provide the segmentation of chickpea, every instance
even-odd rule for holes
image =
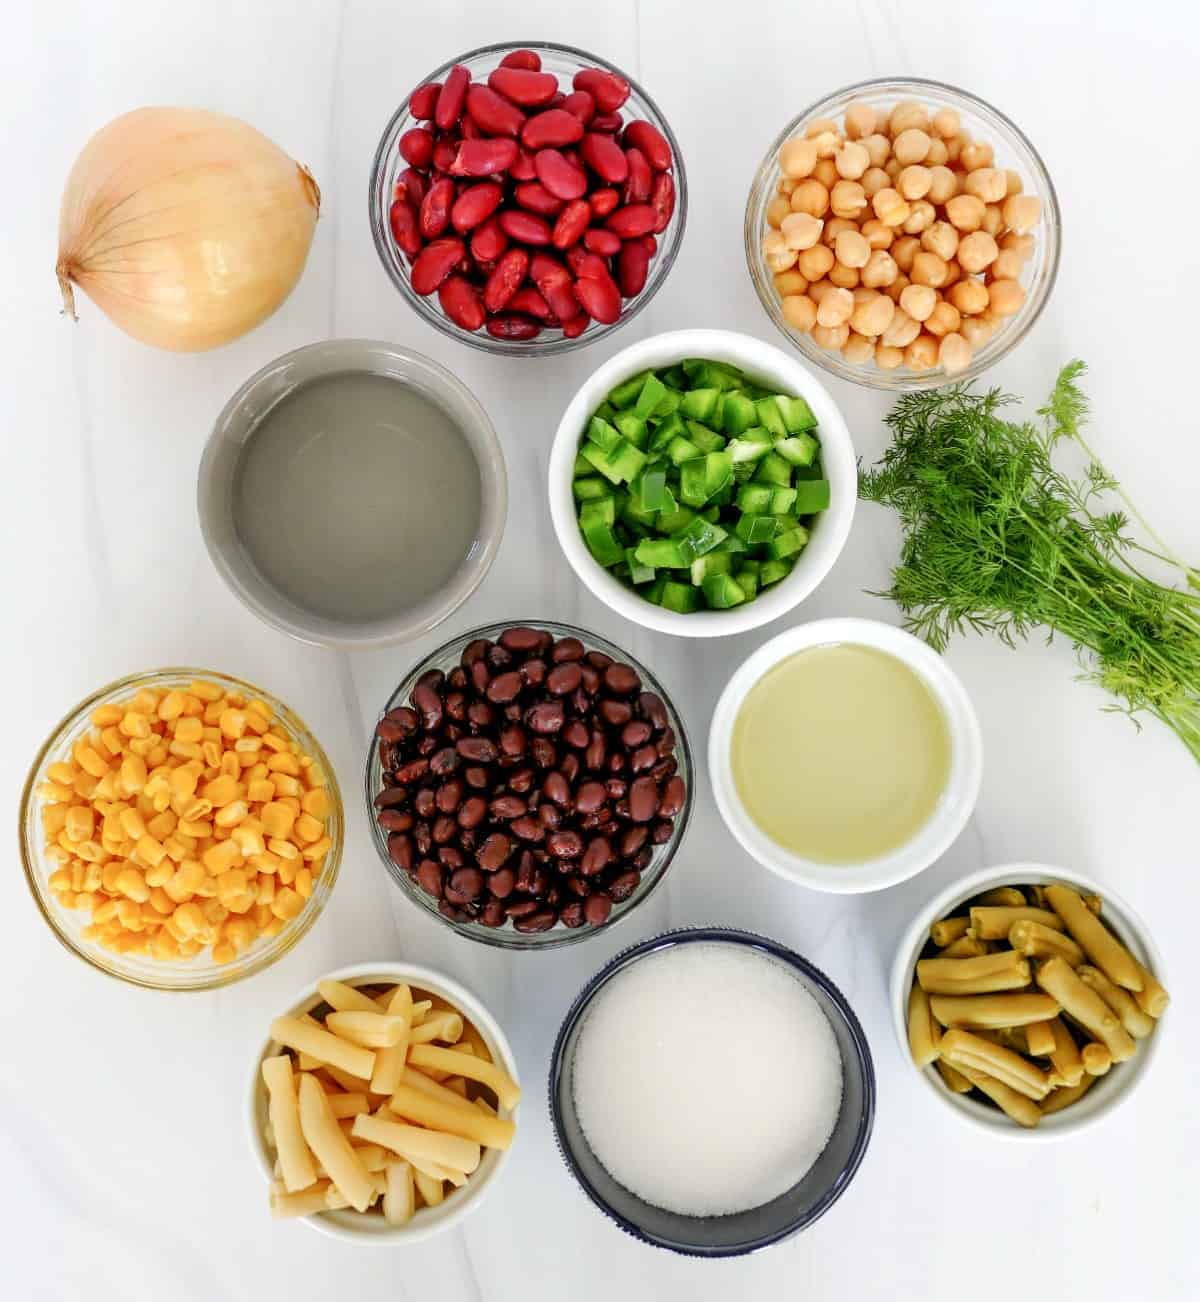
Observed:
[[[951,224],[961,232],[973,232],[981,228],[985,212],[985,203],[975,195],[961,194],[950,199],[945,205],[946,215]],[[793,194],[793,209],[797,206]]]
[[[964,318],[959,332],[974,350],[982,348],[991,338],[994,327],[990,322],[976,316]]]
[[[896,309],[895,305],[890,298],[885,295],[876,293],[856,306],[850,318],[851,327],[860,334],[867,336],[873,339],[883,333],[890,324]]]
[[[986,286],[979,280],[967,279],[954,284],[948,294],[949,300],[962,316],[978,315],[989,307],[989,297]]]
[[[959,235],[956,229],[946,221],[936,221],[921,234],[920,243],[922,249],[936,254],[944,260],[948,261],[954,257],[959,245]]]
[[[824,297],[836,287],[828,279],[822,279],[809,285],[808,296],[818,307]]]
[[[765,263],[771,272],[777,273],[789,270],[795,264],[797,257],[796,251],[788,248],[781,233],[773,230],[764,235],[762,245]]]
[[[852,331],[842,349],[843,356],[847,362],[858,365],[865,364],[873,360],[875,349],[874,339]]]
[[[864,189],[858,181],[840,180],[832,188],[830,199],[832,209],[838,217],[855,218],[861,215],[867,207],[867,197]]]
[[[885,170],[879,166],[872,166],[864,175],[861,180],[861,185],[868,199],[873,198],[876,193],[890,185],[890,178]]]
[[[781,147],[779,158],[780,167],[784,177],[795,180],[810,176],[817,162],[817,152],[815,144],[811,140],[791,139]]]
[[[850,329],[847,323],[834,327],[815,326],[811,332],[814,340],[819,346],[834,351],[840,351],[849,338]]]
[[[925,160],[925,165],[931,167],[945,164],[948,156],[946,142],[938,137],[931,140],[930,148]]]
[[[938,297],[934,289],[923,284],[913,283],[903,291],[900,297],[900,306],[914,321],[923,322],[931,315],[938,301]]]
[[[837,260],[846,267],[859,268],[865,267],[871,255],[870,245],[864,236],[857,230],[843,230],[837,235],[834,247]]]
[[[1024,300],[1024,290],[1016,280],[993,280],[988,287],[990,311],[1001,318],[1014,315],[1018,312]]]
[[[810,283],[810,295],[812,291],[811,282],[822,280],[834,266],[835,258],[832,250],[822,244],[818,244],[811,248],[800,253],[797,263],[797,269]]]
[[[845,134],[851,140],[858,140],[875,132],[877,120],[876,110],[871,106],[855,101],[847,105],[844,116]]]
[[[822,183],[814,178],[802,180],[791,195],[791,207],[794,212],[803,212],[815,217],[823,217],[829,207],[829,192]]]
[[[975,196],[985,203],[996,203],[1005,199],[1007,187],[1006,173],[990,167],[982,167],[969,172],[964,183],[964,190],[966,194]]]
[[[921,250],[915,255],[910,274],[913,281],[919,285],[925,285],[935,289],[940,287],[945,283],[947,276],[947,262],[936,254]]]
[[[893,186],[898,178],[899,174],[902,169],[902,164],[893,156],[886,161],[883,168]]]
[[[1005,173],[1006,177],[1006,197],[1010,197],[1021,194],[1023,190],[1023,181],[1019,173],[1012,169],[1006,169]]]
[[[890,247],[895,237],[894,231],[873,217],[862,225],[861,231],[873,249],[886,249]]]
[[[879,133],[874,133],[862,140],[863,145],[867,149],[872,167],[882,167],[891,154],[891,142],[886,135]]]
[[[945,335],[942,340],[938,352],[938,363],[947,374],[955,374],[965,370],[970,363],[972,355],[971,346],[961,334],[951,332]]]
[[[896,240],[890,250],[893,257],[901,271],[907,274],[911,271],[914,258],[920,247],[917,237],[904,235]]]
[[[842,145],[842,139],[839,133],[831,131],[825,131],[811,138],[816,148],[819,168],[821,161],[828,161],[832,164],[832,159]]]
[[[919,164],[913,164],[904,168],[899,175],[897,187],[904,198],[913,201],[925,198],[928,194],[932,185],[932,174],[931,169]]]
[[[805,132],[805,138],[814,139],[826,133],[837,134],[839,129],[836,120],[829,118],[816,118],[806,125]]]
[[[839,179],[837,171],[832,159],[821,159],[814,168],[813,177],[824,185],[828,189],[832,189]]]
[[[953,164],[958,162],[962,149],[970,140],[970,134],[964,130],[960,130],[956,135],[946,141],[947,149],[947,162]]]
[[[847,218],[835,217],[834,218],[826,220],[821,242],[833,249],[838,235],[844,230],[858,231],[857,223]]]
[[[882,249],[874,249],[860,274],[861,283],[871,289],[884,288],[892,283],[900,273],[897,265],[889,253]]]
[[[846,267],[843,263],[836,263],[829,273],[829,279],[836,286],[848,289],[852,289],[859,285],[860,279],[858,269]]]
[[[927,133],[923,129],[909,128],[894,137],[893,144],[893,155],[903,166],[922,163],[928,154],[931,141]]]
[[[964,271],[973,274],[981,272],[994,262],[999,252],[995,238],[983,230],[964,235],[959,243],[956,257]]]
[[[900,226],[908,217],[911,211],[909,204],[895,189],[889,186],[877,192],[872,200],[872,207],[878,219],[886,225],[892,227]]]
[[[781,311],[784,318],[790,326],[803,332],[809,332],[816,322],[817,312],[817,304],[805,294],[791,294],[781,300]]]
[[[921,325],[910,316],[902,307],[898,305],[888,326],[883,333],[882,341],[885,345],[902,349],[914,340],[921,331]]]
[[[926,131],[930,124],[930,115],[925,107],[914,101],[901,101],[894,106],[889,118],[889,128],[894,139],[908,129]]]
[[[1017,251],[1002,248],[996,259],[991,266],[989,274],[996,279],[1019,279],[1024,266],[1024,259]]]
[[[947,271],[946,278],[940,288],[943,292],[963,278],[964,273],[959,263],[956,259],[952,259],[947,262]]]
[[[931,176],[930,188],[926,197],[935,205],[944,203],[955,195],[958,191],[958,180],[955,173],[949,168],[943,165],[936,165],[930,168]]]
[[[821,219],[803,211],[790,213],[781,223],[781,233],[788,248],[799,251],[813,247],[820,239],[824,223]]]
[[[890,346],[879,343],[875,349],[875,361],[877,366],[885,370],[895,370],[903,363],[903,351],[898,347]]]
[[[851,290],[853,296],[856,310],[862,303],[870,301],[875,296],[875,291],[867,287],[861,285]]]
[[[946,107],[937,111],[933,116],[931,125],[933,134],[944,141],[953,137],[959,132],[961,125],[960,115],[952,108]]]
[[[826,327],[835,327],[847,322],[854,310],[854,300],[849,288],[838,287],[832,290],[822,298],[817,310],[817,324]]]
[[[795,268],[775,275],[773,279],[775,287],[781,298],[791,295],[804,294],[808,288],[808,282]]]
[[[1016,234],[1020,236],[1027,235],[1040,221],[1040,199],[1036,196],[1010,193],[1009,197],[1005,200],[1002,211],[1005,225]]]
[[[905,363],[910,370],[917,371],[928,370],[934,366],[937,359],[938,341],[928,334],[922,333],[908,345],[904,352]]]
[[[911,283],[906,275],[901,271],[892,282],[886,286],[884,292],[898,304],[903,291]]]
[[[783,219],[792,211],[787,197],[778,195],[768,203],[766,211],[767,223],[774,228],[779,228]]]
[[[994,237],[999,235],[1004,230],[1004,223],[1001,209],[998,204],[990,204],[986,206],[982,226],[983,231]]]
[[[865,146],[856,141],[847,141],[834,157],[834,164],[840,177],[857,181],[871,165],[870,156]]]
[[[953,304],[944,299],[939,299],[933,311],[924,323],[924,330],[938,338],[957,331],[961,323],[961,314]]]
[[[917,235],[921,233],[933,223],[936,217],[935,208],[926,200],[922,199],[917,201],[912,205],[910,215],[904,222],[902,228],[906,234]]]
[[[789,197],[795,188],[797,181],[786,177],[782,177],[777,184],[777,192],[784,197]]]
[[[960,154],[960,161],[965,169],[970,172],[980,169],[991,169],[994,161],[994,149],[989,143],[971,142],[964,145]]]
[[[1010,232],[1001,239],[1000,246],[1003,251],[1016,253],[1023,262],[1033,255],[1036,244],[1034,237],[1028,234],[1018,234],[1014,232]]]

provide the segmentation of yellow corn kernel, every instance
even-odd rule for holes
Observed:
[[[219,740],[221,736],[219,726],[219,720],[221,715],[227,707],[226,703],[223,699],[219,701],[208,703],[205,708],[202,718],[206,728],[206,735],[210,732],[215,740]]]
[[[222,773],[232,777],[235,781],[240,780],[242,767],[235,752],[231,751],[223,751],[219,763],[219,768]]]
[[[94,906],[96,898],[95,893],[80,890],[75,893],[75,908],[80,909],[92,910]]]
[[[184,818],[177,824],[176,835],[184,835],[193,839],[204,839],[212,836],[213,824],[207,821]]]
[[[278,753],[283,753],[289,751],[289,743],[287,739],[272,729],[263,735],[263,740],[264,746]]]
[[[104,862],[107,856],[103,848],[93,840],[86,840],[74,846],[76,855],[89,862]]]
[[[188,762],[177,767],[170,772],[169,784],[173,795],[177,797],[186,798],[194,796],[202,770],[198,762]]]
[[[226,707],[221,713],[217,721],[222,735],[229,740],[235,741],[244,735],[246,724],[246,717],[243,711]]]
[[[273,800],[265,804],[260,812],[262,823],[269,837],[286,839],[291,833],[296,820],[295,812],[288,806],[278,801]]]
[[[146,715],[151,716],[156,714],[161,698],[158,693],[148,688],[141,688],[127,704],[127,709]]]
[[[273,775],[277,798],[287,797],[294,798],[299,808],[299,799],[303,793],[303,788],[298,779],[287,774],[277,773]]]
[[[216,825],[223,828],[234,828],[248,816],[249,810],[248,806],[244,800],[235,800],[219,809],[214,819]]]
[[[278,871],[282,861],[278,856],[267,850],[262,853],[254,855],[249,858],[249,864],[261,873],[274,874]]]
[[[284,861],[294,861],[298,859],[300,854],[299,848],[291,842],[283,838],[271,837],[267,843],[267,849]]]
[[[275,892],[275,879],[273,875],[260,872],[257,877],[257,884],[256,899],[259,904],[270,904],[274,898]]]
[[[161,842],[147,832],[137,840],[135,848],[138,856],[150,866],[155,866],[165,857],[166,851]]]
[[[69,809],[67,805],[60,803],[41,806],[41,818],[43,830],[46,836],[53,838],[64,830]]]
[[[157,767],[165,765],[169,757],[169,750],[168,745],[160,740],[154,741],[145,756],[148,766]]]
[[[183,693],[177,690],[172,690],[167,693],[160,702],[156,713],[158,718],[164,722],[168,722],[178,719],[183,713],[186,703]]]
[[[160,860],[158,864],[147,867],[144,874],[147,884],[152,888],[163,886],[171,879],[176,870],[176,864],[180,861],[168,856]]]
[[[144,738],[136,738],[130,739],[127,748],[128,752],[142,757],[146,757],[155,745],[155,740],[151,735]]]
[[[314,862],[321,859],[329,850],[332,846],[331,838],[324,836],[319,841],[306,847],[302,853],[303,860]]]
[[[71,871],[67,865],[56,870],[49,875],[48,882],[50,889],[57,891],[67,890],[71,888]]]
[[[324,827],[322,823],[306,814],[302,814],[297,820],[294,826],[295,836],[301,841],[307,844],[319,841],[324,834]]]
[[[101,886],[108,894],[117,894],[116,878],[118,874],[125,865],[120,860],[112,860],[102,866],[101,873]]]
[[[245,756],[251,756],[250,764],[256,762],[262,749],[262,743],[258,737],[250,736],[243,736],[235,741],[233,748],[242,758],[242,764],[246,764]]]
[[[189,693],[203,702],[210,703],[218,701],[223,697],[223,689],[216,684],[195,679],[189,686]]]
[[[96,777],[81,770],[76,775],[72,784],[72,789],[76,796],[86,800],[90,799],[97,786],[99,781]]]
[[[139,810],[128,808],[120,812],[119,819],[120,825],[126,836],[135,841],[145,834],[147,830],[145,821]]]
[[[218,742],[211,740],[205,740],[202,744],[202,757],[206,766],[214,772],[207,776],[212,776],[220,773],[221,748]]]
[[[100,891],[102,883],[102,869],[100,865],[93,863],[86,865],[84,879],[83,890],[92,893]]]
[[[194,889],[193,896],[198,899],[208,899],[216,896],[216,889],[215,878],[206,875],[203,881]]]
[[[197,745],[201,742],[203,735],[203,725],[200,719],[195,717],[184,717],[177,721],[174,732],[174,740],[181,743]]]
[[[216,899],[208,899],[201,907],[205,917],[210,927],[217,928],[229,917],[229,910]]]
[[[273,800],[275,793],[275,787],[273,782],[265,778],[247,780],[247,799],[253,803],[267,803]]]
[[[70,850],[64,848],[56,843],[46,844],[44,852],[45,856],[53,862],[63,864],[69,863],[72,857]]]
[[[136,867],[128,866],[120,871],[116,879],[117,889],[130,900],[141,903],[149,900],[150,890],[142,873]]]
[[[251,944],[257,934],[257,928],[253,919],[245,915],[229,918],[224,927],[224,937],[239,951]]]
[[[304,907],[304,900],[298,892],[288,886],[277,892],[270,908],[276,918],[287,921],[297,917]]]
[[[158,840],[163,841],[174,831],[178,823],[178,816],[168,808],[158,814],[147,823],[147,831]]]
[[[205,852],[202,857],[204,866],[212,876],[218,876],[229,869],[239,865],[242,861],[242,855],[236,844],[232,841],[225,841],[218,844]]]
[[[92,798],[98,800],[116,800],[116,793],[117,773],[111,769],[99,781],[93,791]]]
[[[199,905],[190,902],[181,905],[174,913],[175,925],[177,930],[190,938],[208,931],[208,924]]]
[[[102,777],[108,769],[108,764],[92,746],[77,744],[73,755],[80,768],[98,778]]]
[[[212,959],[215,963],[224,964],[233,961],[237,955],[235,947],[226,940],[213,945],[211,952]]]
[[[72,786],[76,775],[76,770],[70,762],[58,761],[50,764],[45,771],[47,779],[65,787]]]
[[[72,799],[74,792],[72,787],[50,781],[44,781],[36,787],[36,793],[42,800],[52,802],[68,802]]]
[[[305,899],[310,898],[313,887],[313,870],[307,866],[297,871],[294,886],[295,890]]]
[[[201,794],[203,798],[211,802],[212,807],[217,808],[230,803],[241,795],[240,784],[232,777],[227,774],[223,773],[207,783],[201,788]]]
[[[179,955],[179,945],[175,938],[165,926],[157,932],[152,943],[151,951],[154,957],[161,960],[169,960]]]
[[[140,930],[142,926],[140,907],[140,902],[136,901],[130,897],[120,899],[117,903],[117,917],[123,927],[132,930]]]
[[[166,893],[161,884],[150,891],[149,904],[160,914],[164,916],[169,915],[174,911],[175,904]]]
[[[205,819],[212,812],[213,806],[211,800],[198,798],[193,800],[185,805],[181,817],[187,821],[199,821]]]
[[[189,854],[189,847],[172,835],[164,838],[163,845],[168,859],[176,863],[182,862]]]
[[[120,768],[121,783],[128,792],[137,793],[143,790],[147,781],[147,767],[143,758],[136,754],[128,754],[123,759]]]
[[[268,770],[274,773],[282,773],[297,777],[301,771],[300,766],[295,755],[289,752],[281,752],[273,755],[267,760]]]
[[[200,953],[204,946],[202,942],[197,940],[188,940],[179,942],[178,950],[180,958],[190,958]]]
[[[315,819],[326,820],[332,811],[331,803],[327,791],[322,786],[308,790],[301,798],[301,804],[303,811]]]
[[[101,728],[113,725],[119,722],[124,712],[121,707],[111,704],[97,706],[91,713],[90,720],[93,725]]]
[[[203,755],[200,745],[194,742],[181,741],[175,737],[169,744],[167,749],[169,754],[189,761],[198,761],[202,759]]]
[[[266,701],[260,698],[253,698],[247,705],[247,710],[256,714],[261,718],[266,720],[268,725],[274,720],[274,710]]]
[[[75,892],[81,892],[84,888],[84,880],[85,864],[79,860],[74,860],[69,866],[71,877],[71,882],[70,889]]]
[[[328,780],[324,771],[318,764],[314,763],[304,768],[304,782],[311,789],[325,788]]]
[[[264,939],[268,938],[272,938],[280,933],[286,924],[284,919],[273,917],[260,930],[260,934]]]
[[[230,838],[238,847],[244,857],[248,859],[252,856],[263,853],[265,849],[265,843],[261,832],[243,824],[232,830]]]
[[[94,812],[90,807],[74,806],[67,811],[65,826],[65,831],[69,840],[78,842],[92,839],[95,825]]]
[[[151,733],[150,723],[145,715],[128,710],[123,716],[118,726],[120,730],[125,736],[135,739],[144,739],[149,737]]]

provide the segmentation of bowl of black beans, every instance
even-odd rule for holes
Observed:
[[[471,940],[511,949],[558,947],[582,939],[628,916],[661,882],[685,833],[693,804],[693,772],[687,737],[670,699],[647,669],[605,638],[571,626],[540,620],[536,625],[503,623],[477,628],[451,640],[418,664],[395,689],[380,716],[368,756],[365,792],[377,851],[392,878],[413,902]]]

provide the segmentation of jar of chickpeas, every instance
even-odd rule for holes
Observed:
[[[746,209],[745,240],[748,267],[763,306],[782,333],[811,360],[844,379],[877,388],[914,391],[976,376],[1014,347],[1037,319],[1054,285],[1059,260],[1060,216],[1054,189],[1039,155],[1017,127],[994,108],[966,92],[931,81],[891,78],[849,86],[806,110],[779,134],[758,169]]]
[[[114,682],[79,704],[45,742],[31,766],[21,802],[21,851],[27,882],[56,939],[94,967],[133,984],[171,991],[222,986],[263,969],[286,952],[309,930],[328,898],[340,866],[344,829],[342,801],[329,761],[314,736],[290,709],[262,689],[217,672],[182,668],[144,672]]]

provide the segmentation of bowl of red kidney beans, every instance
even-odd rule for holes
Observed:
[[[491,624],[458,636],[415,666],[390,696],[379,719],[366,762],[365,793],[376,848],[391,877],[411,900],[465,937],[508,949],[556,947],[584,939],[628,916],[660,884],[684,836],[693,804],[693,769],[688,741],[673,704],[651,673],[620,648],[592,632],[549,621]]]
[[[414,88],[388,123],[376,152],[370,187],[370,221],[379,258],[396,287],[427,322],[448,335],[490,352],[543,355],[595,341],[628,321],[654,296],[675,261],[686,222],[687,190],[682,158],[673,134],[650,96],[620,70],[591,54],[566,46],[541,43],[532,46],[494,45],[472,51],[433,71]]]

